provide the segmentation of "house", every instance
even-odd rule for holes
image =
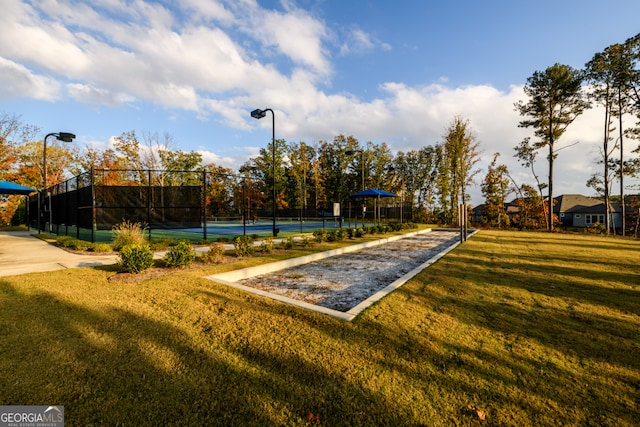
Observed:
[[[577,194],[566,194],[554,198],[554,214],[564,227],[593,227],[596,223],[604,225],[605,221],[606,211],[604,203],[600,199]],[[620,229],[621,225],[621,207],[617,204],[610,204],[611,208],[611,216],[610,223],[612,228]],[[509,203],[505,203],[505,211],[511,220],[519,214],[521,210],[517,198]],[[482,204],[473,208],[472,219],[473,222],[482,222],[483,209],[486,209],[486,205]]]
[[[606,209],[604,203],[600,203],[592,206],[584,206],[578,205],[568,210],[566,214],[572,216],[572,227],[593,227],[596,223],[603,225],[605,224]],[[612,229],[620,229],[622,225],[621,216],[621,209],[619,204],[610,204],[610,225]]]
[[[584,222],[584,217],[581,218],[584,209],[602,204],[602,201],[592,197],[589,197],[577,194],[566,194],[554,198],[554,213],[563,226],[572,227],[578,227],[578,225],[574,225],[574,208],[579,216],[577,219],[581,219],[582,224],[581,227],[585,227]],[[604,216],[604,211],[602,213]]]
[[[505,213],[506,213],[510,220],[513,220],[515,216],[519,215],[521,211],[520,205],[517,198],[512,201],[504,204]],[[475,223],[481,223],[483,220],[484,211],[488,205],[486,204],[481,204],[476,206],[472,210],[471,221]]]

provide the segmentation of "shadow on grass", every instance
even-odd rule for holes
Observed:
[[[367,425],[379,415],[393,425],[410,425],[413,421],[405,411],[346,377],[300,355],[285,341],[272,338],[269,345],[262,344],[248,329],[228,327],[231,318],[248,315],[241,307],[249,308],[244,295],[214,294],[209,309],[196,319],[195,336],[160,306],[156,307],[158,319],[107,304],[97,311],[65,300],[55,293],[44,292],[27,293],[5,281],[0,281],[0,298],[3,308],[1,330],[4,342],[0,351],[0,387],[3,405],[46,403],[64,405],[68,425],[263,425],[305,424],[307,415],[322,413],[322,422],[331,425]],[[215,322],[204,321],[217,316],[225,318],[225,329],[215,329]],[[358,422],[363,407],[369,413]],[[251,312],[250,316],[260,316],[259,309]]]
[[[85,291],[73,291],[72,270],[43,274],[37,284],[26,286],[14,279],[0,280],[0,336],[0,385],[2,404],[64,404],[69,425],[319,425],[307,415],[320,415],[320,425],[345,426],[404,425],[637,425],[640,418],[640,372],[638,332],[640,307],[636,292],[627,285],[628,272],[612,275],[606,285],[589,284],[589,275],[565,259],[551,275],[546,255],[526,250],[527,266],[541,264],[526,271],[513,254],[503,253],[505,239],[473,238],[349,323],[219,285],[185,271],[136,285],[106,283],[104,269],[96,271]],[[488,411],[487,421],[481,422],[475,408]]]

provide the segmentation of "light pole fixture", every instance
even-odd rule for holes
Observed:
[[[43,140],[43,191],[46,198],[47,192],[47,139],[51,136],[55,136],[57,140],[65,142],[72,142],[76,138],[76,134],[65,132],[59,132],[55,133],[50,133],[45,136]],[[49,221],[49,231],[51,231],[52,214],[51,209],[51,197],[49,194],[49,212],[50,216]],[[39,222],[40,220],[40,215],[39,216]],[[37,227],[40,229],[40,226]]]
[[[272,207],[273,237],[277,237],[278,231],[279,231],[276,227],[276,159],[275,136],[275,115],[273,110],[269,108],[264,109],[256,109],[250,112],[252,117],[256,119],[260,119],[266,116],[267,111],[271,112],[272,118],[272,194]]]

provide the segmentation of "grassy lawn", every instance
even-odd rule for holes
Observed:
[[[515,232],[482,231],[350,323],[232,289],[202,278],[206,275],[265,261],[268,257],[240,260],[235,263],[183,271],[137,283],[109,282],[113,268],[67,270],[0,278],[0,405],[65,405],[65,425],[252,425],[401,426],[510,425],[519,426],[564,425],[632,426],[640,424],[640,242],[594,236]]]

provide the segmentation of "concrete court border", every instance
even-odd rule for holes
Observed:
[[[237,283],[237,281],[250,278],[258,275],[271,273],[277,271],[344,254],[414,236],[431,232],[432,228],[413,232],[349,246],[309,255],[252,267],[211,275],[204,278],[251,293],[303,308],[332,316],[343,320],[350,321],[373,304],[400,287],[423,270],[443,257],[458,246],[461,242],[458,241],[428,260],[345,312],[324,307],[272,293]],[[459,233],[458,229],[443,229],[439,228],[434,230]],[[472,230],[467,237],[473,236],[478,230]]]

